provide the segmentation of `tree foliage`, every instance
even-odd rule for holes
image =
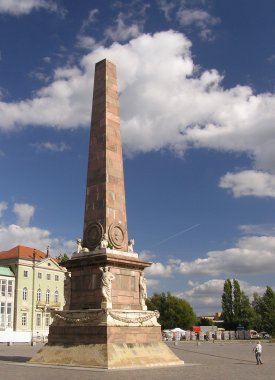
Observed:
[[[271,287],[267,286],[266,290],[262,297],[261,297],[256,294],[254,296],[253,306],[258,315],[258,330],[266,331],[271,334],[275,336],[275,293]]]
[[[235,330],[238,325],[242,325],[245,329],[249,329],[253,327],[255,323],[256,317],[255,311],[251,305],[249,299],[241,289],[238,281],[235,278],[232,283],[230,279],[227,279],[224,284],[224,289],[222,297],[222,308],[225,328]]]
[[[149,310],[158,310],[160,313],[159,323],[161,324],[163,329],[171,329],[177,327],[184,329],[189,329],[196,324],[197,319],[195,314],[190,304],[185,300],[172,295],[168,292],[169,293],[154,293],[152,297],[148,298],[146,302]]]

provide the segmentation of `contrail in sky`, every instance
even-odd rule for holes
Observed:
[[[155,244],[153,247],[157,246],[167,241],[176,237],[193,229],[199,226],[200,226],[200,224],[196,224],[186,229],[180,231],[175,234],[170,236]]]

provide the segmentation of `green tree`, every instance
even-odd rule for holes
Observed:
[[[227,279],[224,284],[224,287],[222,297],[222,312],[224,320],[224,324],[225,328],[227,328],[231,329],[233,324],[233,293],[232,284],[230,280],[231,279]]]
[[[255,311],[257,312],[260,317],[260,322],[259,324],[262,330],[266,331],[272,335],[275,335],[275,293],[272,289],[271,287],[267,286],[266,290],[263,296],[259,297],[258,295],[254,295],[254,299],[253,303]]]
[[[233,281],[233,297],[232,301],[233,311],[233,318],[234,322],[236,322],[240,320],[242,315],[242,296],[244,295],[241,291],[240,285],[238,281],[235,278]]]
[[[178,297],[172,295],[168,292],[169,293],[154,293],[152,297],[148,298],[146,302],[149,310],[158,310],[160,313],[159,323],[161,324],[163,329],[171,329],[177,327],[184,329],[189,329],[196,324],[197,318],[190,304],[186,301]]]
[[[58,257],[59,263],[61,266],[65,264],[70,258],[69,257],[65,252],[63,255],[61,253]]]
[[[256,314],[253,308],[250,303],[249,299],[241,289],[238,280],[234,279],[232,284],[231,280],[227,279],[224,284],[224,289],[222,297],[222,308],[223,312],[224,324],[225,328],[230,329],[236,329],[238,325],[242,325],[246,329],[252,328],[256,320]]]

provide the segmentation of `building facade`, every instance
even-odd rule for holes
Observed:
[[[62,310],[64,305],[64,289],[65,269],[58,265],[56,259],[51,257],[43,252],[30,247],[18,246],[8,251],[4,251],[0,252],[0,265],[10,269],[14,274],[15,281],[14,290],[14,303],[13,326],[13,331],[31,331],[33,339],[43,339],[47,337],[49,330],[49,326],[51,323],[51,310]]]
[[[15,280],[15,276],[11,269],[7,267],[0,266],[0,331],[13,331],[14,313],[14,300]]]

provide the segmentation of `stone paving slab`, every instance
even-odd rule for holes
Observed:
[[[275,344],[263,342],[263,366],[257,366],[252,348],[257,342],[220,342],[210,343],[182,342],[168,343],[168,344],[178,357],[185,361],[185,365],[174,367],[162,367],[146,369],[103,370],[68,367],[51,366],[31,365],[26,362],[41,348],[41,344],[33,347],[26,345],[14,345],[9,347],[0,343],[0,370],[6,380],[13,380],[16,378],[23,380],[47,380],[50,378],[77,380],[103,380],[107,379],[118,380],[155,380],[174,380],[178,379],[197,380],[255,380],[260,378],[264,380],[274,380],[275,376]]]

